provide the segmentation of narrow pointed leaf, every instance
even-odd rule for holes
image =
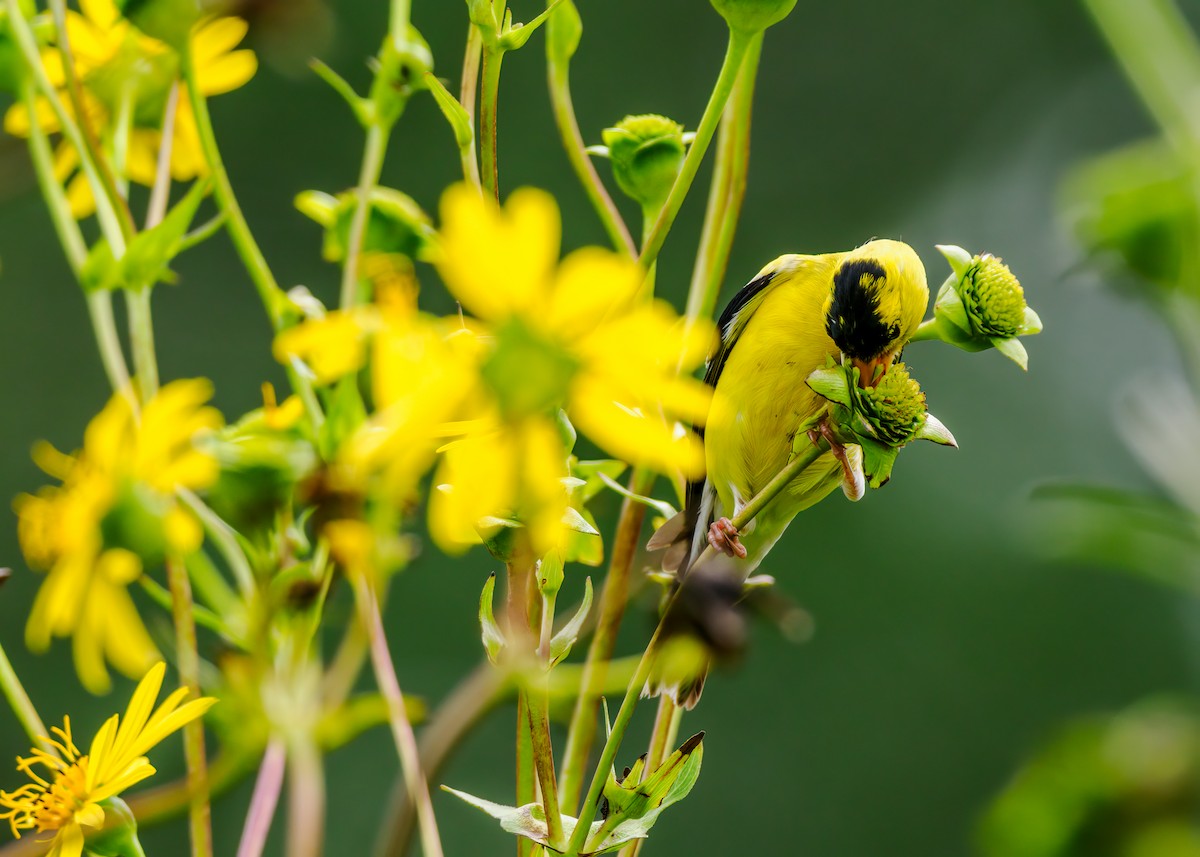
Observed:
[[[493,571],[488,578],[482,591],[479,604],[479,619],[481,627],[482,642],[490,662],[494,664],[498,662],[499,656],[506,644],[506,640],[494,617],[493,601],[496,575]]]
[[[593,598],[593,590],[590,577],[585,579],[585,592],[580,606],[570,621],[552,637],[550,645],[550,658],[552,666],[567,657],[578,637],[589,612]]]
[[[991,341],[998,351],[1013,361],[1024,370],[1028,371],[1028,357],[1026,349],[1018,339],[1014,338],[1002,339],[994,337]]]
[[[915,436],[916,439],[928,440],[939,444],[958,448],[957,442],[950,430],[938,419],[931,414],[927,414],[925,424]]]

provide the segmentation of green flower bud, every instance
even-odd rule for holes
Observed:
[[[128,805],[120,797],[111,797],[99,803],[105,814],[105,828],[103,832],[88,839],[86,853],[100,857],[146,857],[139,840],[136,819]]]
[[[796,5],[796,0],[710,0],[715,10],[725,19],[731,30],[754,34],[760,32],[780,21],[788,15]]]
[[[622,191],[644,208],[657,209],[664,203],[682,167],[686,151],[682,125],[660,115],[648,114],[624,117],[616,126],[604,130],[602,136],[612,163],[614,176]]]
[[[365,253],[399,253],[411,259],[424,259],[435,241],[435,232],[428,216],[413,199],[400,191],[377,186],[371,192],[370,211],[362,248]],[[306,191],[297,195],[295,202],[297,209],[326,229],[322,255],[327,261],[340,262],[344,260],[350,227],[357,202],[357,189],[351,189],[334,196],[316,191]]]
[[[1026,304],[1022,287],[1017,279],[999,257],[986,255],[973,257],[972,264],[960,284],[960,294],[974,330],[984,336],[1007,338],[1015,336],[1022,331],[1026,322]]]
[[[416,28],[409,25],[406,39],[385,38],[377,58],[377,72],[370,91],[369,101],[374,105],[374,120],[384,127],[391,127],[398,120],[411,93],[425,87],[425,75],[433,70],[433,56],[427,43]]]
[[[904,363],[897,363],[887,371],[875,386],[857,389],[860,411],[879,439],[891,446],[899,447],[914,439],[926,423],[926,398],[917,381],[911,378]]]
[[[167,552],[168,545],[163,523],[163,518],[169,509],[169,502],[140,483],[126,483],[119,491],[112,506],[100,522],[100,529],[105,549],[124,549],[139,557],[144,566],[154,566],[162,562]]]

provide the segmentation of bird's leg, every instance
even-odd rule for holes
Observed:
[[[747,548],[740,542],[738,530],[728,517],[722,517],[710,524],[708,535],[708,542],[716,550],[730,557],[743,558],[747,557]]]
[[[814,445],[819,445],[823,438],[828,444],[832,453],[842,466],[844,481],[853,484],[856,479],[855,470],[847,458],[845,447],[837,438],[827,418],[822,418],[816,428],[808,430],[809,438]]]

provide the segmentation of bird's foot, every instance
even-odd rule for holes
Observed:
[[[712,548],[730,557],[743,558],[747,557],[747,548],[740,542],[738,531],[728,517],[722,517],[710,525],[708,535],[708,541]]]
[[[842,466],[845,483],[854,483],[858,481],[858,471],[848,459],[845,446],[838,440],[832,428],[826,418],[822,418],[817,427],[808,431],[810,441],[816,446],[820,444],[821,440],[825,440],[828,444],[832,453]]]

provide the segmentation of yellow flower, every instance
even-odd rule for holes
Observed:
[[[161,128],[169,89],[179,72],[178,56],[165,44],[141,33],[120,15],[112,0],[81,0],[81,14],[68,9],[66,26],[76,70],[82,84],[81,97],[88,123],[110,145],[116,130],[110,126],[127,99],[131,102],[132,126],[123,174],[139,184],[153,185],[162,137]],[[250,80],[257,70],[257,59],[251,50],[233,50],[246,34],[247,24],[240,19],[227,17],[204,20],[192,30],[191,43],[200,93],[209,97],[237,89]],[[181,83],[171,147],[171,176],[182,182],[208,173],[186,87]],[[63,140],[54,152],[58,178],[66,183],[73,214],[79,219],[93,213],[95,203],[85,176],[78,171],[79,154]],[[13,105],[5,115],[4,127],[11,135],[27,137],[33,120],[49,134],[62,129],[47,100],[39,98],[32,119],[24,104]],[[41,54],[48,75],[67,108],[71,108],[60,49],[48,48]]]
[[[113,714],[97,732],[85,756],[73,741],[69,718],[64,718],[63,728],[52,727],[53,737],[41,737],[42,748],[33,748],[29,757],[18,757],[17,768],[33,781],[11,792],[0,790],[0,818],[9,822],[14,836],[20,838],[22,831],[54,834],[45,840],[50,844],[49,857],[82,857],[86,831],[97,832],[104,826],[105,814],[103,803],[156,773],[145,754],[168,736],[204,714],[217,700],[204,697],[181,704],[189,692],[185,687],[174,691],[152,712],[164,678],[165,664],[158,662],[145,673],[133,695],[123,719]]]
[[[34,650],[45,650],[54,636],[72,636],[76,669],[84,685],[95,694],[109,690],[108,662],[127,676],[139,676],[159,657],[126,588],[142,574],[144,562],[170,550],[182,554],[199,546],[195,522],[179,510],[173,496],[177,488],[203,488],[215,481],[219,469],[214,457],[194,444],[195,437],[222,424],[218,411],[203,404],[212,396],[209,382],[199,379],[173,382],[164,386],[136,418],[124,396],[116,395],[86,429],[83,450],[71,457],[42,444],[35,451],[35,460],[50,474],[63,482],[17,498],[18,534],[29,565],[49,572],[36,597],[26,628],[27,644]]]
[[[703,450],[692,433],[677,429],[676,420],[698,423],[707,415],[708,388],[686,375],[707,356],[714,335],[708,327],[682,325],[665,302],[644,300],[640,294],[644,275],[635,262],[594,246],[575,251],[558,263],[560,222],[557,205],[549,194],[531,188],[514,191],[503,210],[464,184],[449,188],[442,200],[441,252],[436,264],[448,288],[464,307],[498,330],[496,358],[504,370],[490,379],[502,399],[516,395],[537,403],[536,385],[543,385],[547,401],[560,395],[574,424],[606,450],[624,460],[695,478],[703,472]]]

